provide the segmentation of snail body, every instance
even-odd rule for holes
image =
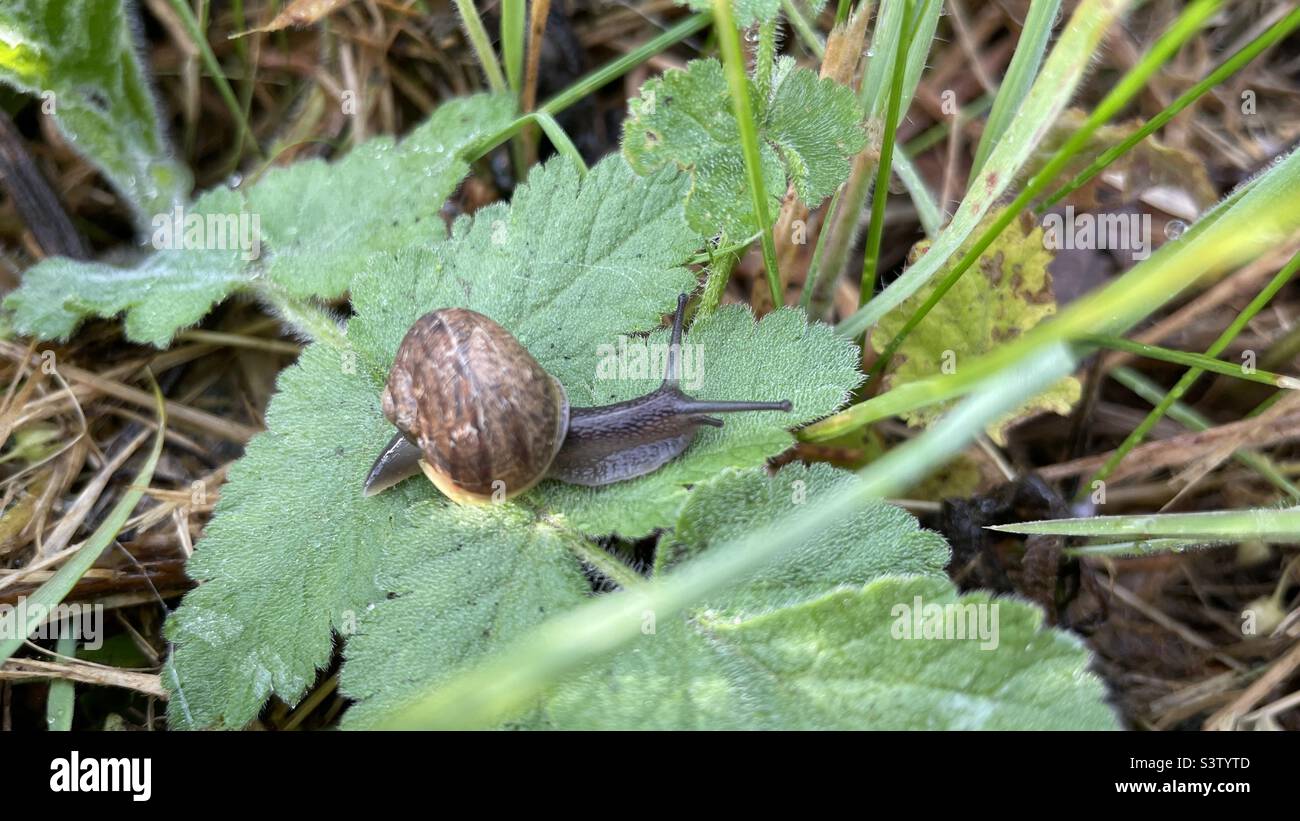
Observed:
[[[687,450],[700,426],[722,426],[722,421],[708,414],[744,411],[791,410],[791,402],[699,401],[684,393],[679,385],[681,332],[687,296],[682,294],[676,310],[663,382],[656,390],[632,400],[590,408],[570,408],[564,389],[507,330],[486,316],[461,308],[439,309],[423,316],[413,325],[401,343],[381,401],[384,414],[399,430],[376,460],[365,481],[365,495],[373,495],[422,470],[443,493],[457,502],[480,502],[522,494],[544,478],[597,487],[650,473]]]

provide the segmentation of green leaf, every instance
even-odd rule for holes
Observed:
[[[537,726],[571,729],[713,729],[736,728],[827,729],[948,729],[1111,728],[1116,722],[1103,703],[1101,683],[1084,671],[1088,656],[1075,638],[1043,627],[1040,610],[1024,603],[978,595],[960,597],[941,572],[949,554],[941,537],[918,529],[910,514],[881,502],[875,502],[806,545],[801,552],[679,618],[656,624],[652,612],[644,617],[641,640],[615,657],[557,687],[531,722]],[[661,568],[707,554],[708,547],[776,520],[809,498],[858,481],[854,476],[821,465],[810,468],[790,465],[771,479],[756,471],[725,475],[696,489],[683,511],[674,536],[675,548],[660,560]],[[916,606],[925,625],[926,606],[960,605],[985,620],[972,639],[910,638]],[[887,574],[921,574],[899,579]]]
[[[271,171],[246,192],[219,188],[208,192],[180,212],[155,215],[151,240],[160,249],[129,268],[53,257],[27,270],[21,287],[4,300],[18,332],[46,339],[67,339],[87,316],[111,317],[124,312],[127,337],[165,347],[177,330],[196,323],[218,302],[237,291],[250,291],[276,305],[288,297],[339,297],[373,252],[413,246],[429,247],[446,235],[438,210],[469,169],[468,160],[480,139],[510,120],[514,106],[507,98],[482,95],[448,102],[398,144],[389,137],[373,138],[333,164],[315,159]],[[213,227],[228,224],[233,236]]]
[[[420,477],[372,498],[360,496],[367,467],[393,430],[379,410],[379,396],[401,337],[418,316],[437,307],[464,306],[486,313],[512,331],[565,386],[573,403],[581,406],[642,383],[598,380],[597,368],[619,335],[658,327],[680,292],[695,287],[695,275],[684,266],[703,241],[686,226],[681,204],[686,179],[671,170],[640,178],[617,156],[596,165],[584,178],[563,158],[535,168],[510,205],[491,205],[456,223],[446,242],[371,256],[352,287],[355,315],[342,342],[318,341],[283,376],[268,412],[268,430],[251,441],[246,457],[233,468],[211,524],[191,563],[191,574],[206,583],[190,593],[167,627],[175,649],[164,680],[173,693],[168,716],[176,726],[241,726],[253,719],[270,694],[296,701],[331,656],[331,631],[365,634],[349,647],[344,687],[360,699],[362,716],[433,675],[443,675],[581,595],[581,564],[570,553],[596,511],[619,530],[616,507],[592,491],[575,503],[549,483],[488,513],[449,505]],[[742,309],[717,318],[700,333],[705,353],[748,348],[749,362],[705,368],[699,395],[729,397],[765,386],[799,404],[800,420],[830,413],[862,376],[852,367],[851,349],[824,326],[809,327],[788,311],[756,325]],[[760,465],[776,442],[789,442],[790,414],[737,414],[726,422],[734,436],[721,447],[692,448],[672,465],[683,476],[709,476],[726,465]],[[685,495],[681,486],[656,501],[658,486],[648,485],[646,508],[670,523]],[[427,663],[403,679],[390,660],[420,653]],[[797,390],[807,372],[832,383],[813,391]],[[438,627],[413,635],[407,625],[439,619]],[[623,513],[640,527],[645,515],[638,504]],[[789,358],[764,365],[755,350]]]
[[[729,97],[721,63],[713,59],[690,61],[684,70],[673,70],[644,84],[639,98],[631,100],[623,136],[623,152],[638,173],[652,173],[670,164],[691,173],[693,184],[686,207],[692,227],[707,236],[721,231],[732,237],[750,237],[758,228],[745,180],[738,127],[730,106],[718,104]],[[764,187],[776,209],[788,183],[793,183],[800,198],[811,207],[820,204],[849,174],[851,157],[865,146],[861,110],[851,90],[783,58],[775,65],[770,98],[752,100],[758,128]]]
[[[918,529],[914,518],[904,510],[879,500],[870,500],[851,515],[745,582],[724,600],[710,601],[710,606],[732,613],[760,611],[774,602],[789,603],[793,596],[808,598],[843,584],[860,585],[884,575],[942,575],[950,557],[947,545],[937,533]],[[682,510],[672,539],[662,546],[656,558],[655,573],[664,572],[723,543],[770,524],[804,504],[859,482],[853,474],[820,463],[807,466],[795,463],[770,476],[759,470],[730,471],[696,489]]]
[[[541,622],[551,613],[576,605],[591,592],[588,583],[565,543],[580,536],[536,519],[530,512],[514,504],[458,510],[452,516],[441,503],[425,503],[412,508],[411,517],[435,526],[406,528],[396,542],[385,545],[377,582],[388,596],[368,609],[357,633],[349,639],[340,689],[359,702],[348,712],[348,723],[363,724],[367,718],[382,715],[431,681],[442,679],[458,668]]]
[[[953,288],[916,327],[896,353],[884,381],[884,390],[930,377],[958,372],[964,361],[975,359],[1014,339],[1057,311],[1049,267],[1054,255],[1045,248],[1043,229],[1020,220],[1012,223],[980,257],[977,269],[958,279]],[[1065,415],[1081,394],[1078,380],[1070,376],[988,427],[990,436],[1001,444],[1006,429],[1018,420],[1046,410]],[[879,354],[933,292],[934,284],[927,284],[884,317],[871,337],[871,345]],[[920,407],[901,414],[910,425],[929,425],[950,408],[950,403]],[[910,259],[913,265],[931,250],[928,239],[915,245]],[[991,224],[1000,214],[994,211],[985,224]]]
[[[151,214],[167,210],[187,194],[191,182],[188,171],[173,158],[132,34],[122,0],[9,0],[0,11],[0,81],[42,98],[42,106],[50,107],[58,127],[74,148],[99,168],[128,203],[139,227],[147,225]]]

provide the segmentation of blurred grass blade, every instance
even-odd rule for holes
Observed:
[[[1046,132],[1044,124],[1054,122],[1068,104],[1098,49],[1105,34],[1131,4],[1131,0],[1084,0],[1078,6],[1005,134],[993,150],[980,176],[975,179],[953,218],[926,254],[866,305],[836,327],[843,334],[854,339],[877,323],[881,317],[912,295],[934,276],[962,246],[1023,167]]]
[[[42,615],[61,602],[117,536],[149,485],[161,454],[166,426],[165,402],[155,381],[153,388],[156,403],[157,429],[150,455],[130,486],[102,522],[80,548],[49,578],[26,599],[29,612],[28,624],[19,626],[15,635],[0,638],[0,664],[10,658],[43,620]]]
[[[1104,538],[1127,537],[1165,537],[1185,540],[1206,539],[1224,541],[1260,540],[1273,543],[1300,542],[1300,507],[1282,509],[1263,509],[1080,518],[1041,521],[991,526],[992,530],[1028,535],[1037,534]]]
[[[897,146],[893,155],[893,169],[906,189],[917,211],[918,218],[927,237],[931,239],[938,235],[943,226],[943,214],[921,175],[903,150],[902,146]]]
[[[1101,543],[1069,548],[1064,551],[1065,555],[1075,558],[1097,557],[1101,556],[1112,557],[1137,556],[1167,553],[1181,553],[1190,550],[1223,546],[1232,543],[1227,541],[1209,541],[1202,539],[1159,538],[1151,539]]]
[[[1066,346],[1052,346],[1038,352],[1018,370],[996,375],[979,393],[955,409],[928,432],[886,454],[859,473],[860,482],[806,504],[804,509],[743,537],[717,547],[662,578],[637,589],[606,595],[551,619],[478,665],[457,675],[386,718],[380,726],[385,729],[460,728],[492,727],[522,710],[563,677],[616,650],[640,635],[645,614],[650,611],[660,621],[794,550],[870,499],[901,492],[964,448],[993,420],[1068,373],[1075,363]]]
[[[1031,3],[1011,61],[999,88],[979,141],[969,176],[973,186],[995,144],[1001,139],[1030,89],[1042,63],[1055,21],[1061,7],[1061,0],[1038,0]]]
[[[465,31],[491,89],[494,93],[506,93],[507,86],[489,36],[475,7],[472,0],[455,0]]]
[[[510,90],[517,98],[522,89],[525,33],[525,0],[502,0],[501,8],[500,35],[501,46],[507,82]]]

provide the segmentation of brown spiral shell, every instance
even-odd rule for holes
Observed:
[[[488,317],[468,309],[448,308],[430,312],[415,322],[402,341],[381,400],[385,417],[422,450],[424,473],[446,495],[458,501],[487,501],[500,489],[506,498],[526,491],[542,479],[565,438],[570,411],[564,389],[507,330]]]

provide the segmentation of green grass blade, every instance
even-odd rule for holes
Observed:
[[[733,109],[738,125],[747,181],[756,217],[761,233],[760,237],[765,271],[773,305],[780,307],[784,303],[774,242],[772,221],[762,171],[756,125],[750,99],[750,82],[745,72],[745,61],[731,9],[731,0],[714,0],[715,28],[727,78]]]
[[[927,237],[933,239],[943,227],[943,214],[925,182],[901,146],[896,148],[893,154],[893,169],[907,190],[917,212],[918,218]]]
[[[712,21],[712,14],[705,12],[686,18],[635,49],[588,74],[540,106],[537,111],[553,115],[567,108],[589,94],[611,82],[662,51],[707,27]]]
[[[263,159],[263,154],[252,133],[251,128],[242,108],[228,81],[220,64],[210,46],[206,34],[201,28],[188,3],[183,0],[170,0],[170,5],[176,13],[192,42],[199,52],[202,61],[217,88],[219,94],[239,128],[240,139],[248,142],[258,157]]]
[[[1120,557],[1150,555],[1166,553],[1180,553],[1195,549],[1217,547],[1232,543],[1224,541],[1209,541],[1202,539],[1159,538],[1095,544],[1065,549],[1065,555],[1075,558],[1100,557]]]
[[[1169,409],[1171,405],[1181,399],[1205,370],[1215,370],[1204,365],[1194,365],[1125,439],[1084,487],[1107,478],[1132,449],[1142,442],[1148,433]],[[1300,269],[1300,253],[1282,268],[1251,302],[1229,325],[1206,351],[1206,357],[1213,359],[1227,347],[1246,325]],[[1288,384],[1277,386],[1292,388],[1295,380],[1288,378]]]
[[[1209,372],[1289,390],[1300,389],[1300,380],[1266,371],[1257,370],[1247,371],[1242,364],[1222,361],[1209,354],[1200,354],[1175,350],[1133,341],[1120,337],[1096,334],[1085,334],[1080,337],[1080,341],[1100,347],[1124,352],[1159,361],[1189,366],[1199,372]]]
[[[1001,83],[978,144],[969,177],[973,185],[994,146],[1006,132],[1021,103],[1026,97],[1042,64],[1053,26],[1061,5],[1061,0],[1039,0],[1030,4],[1024,25],[1006,73]]]
[[[864,307],[840,323],[837,330],[851,338],[856,338],[927,283],[961,247],[1018,174],[1045,133],[1044,123],[1054,122],[1068,104],[1107,31],[1121,18],[1132,1],[1086,0],[1080,3],[1048,57],[1039,76],[1010,125],[1003,139],[999,140],[981,174],[968,192],[946,230],[941,233],[927,253]]]
[[[973,266],[1003,231],[1050,183],[1088,142],[1093,133],[1121,110],[1145,87],[1147,82],[1209,18],[1222,5],[1222,0],[1195,0],[1144,56],[1134,68],[1129,71],[1038,173],[1031,178],[1021,193],[948,273],[881,353],[873,367],[873,376],[881,373],[906,338],[961,277]],[[932,248],[923,260],[934,254]]]
[[[52,731],[70,731],[75,705],[75,686],[72,681],[64,679],[52,679],[49,685],[46,710],[47,730]],[[76,638],[69,629],[66,635],[60,635],[56,643],[55,652],[64,657],[75,657],[76,647]]]
[[[860,283],[859,306],[870,300],[874,292],[882,237],[886,201],[893,169],[893,156],[906,68],[905,57],[909,51],[910,41],[913,31],[913,10],[910,1],[904,8],[901,30],[903,34],[896,43],[887,109],[885,117],[880,160],[877,166],[877,176],[873,192],[869,230]]]
[[[1243,449],[1233,454],[1237,461],[1251,468],[1284,493],[1300,501],[1300,490],[1266,455]],[[1154,406],[1161,404],[1168,395],[1164,389],[1130,368],[1120,366],[1108,375]],[[1168,405],[1168,416],[1187,428],[1196,431],[1203,431],[1212,427],[1212,423],[1194,409],[1178,401],[1174,401]],[[1093,487],[1091,480],[1080,485],[1085,488]],[[1275,397],[1284,395],[1278,392]]]
[[[511,92],[518,97],[522,89],[526,10],[525,0],[501,0],[500,38],[507,83]]]
[[[507,89],[506,82],[485,27],[474,5],[472,0],[456,0],[456,5],[466,32],[491,90],[495,93],[504,93]]]
[[[1120,335],[1200,278],[1219,275],[1294,237],[1300,230],[1300,201],[1292,193],[1300,187],[1300,152],[1294,152],[1218,204],[1178,240],[1165,245],[1121,277],[1076,302],[1053,319],[980,358],[965,363],[957,372],[907,383],[802,430],[799,435],[804,441],[825,441],[889,416],[963,395],[995,371],[1010,367],[1042,346],[1099,331]]]
[[[1129,537],[1164,537],[1188,540],[1201,539],[1221,541],[1259,540],[1274,543],[1300,542],[1300,508],[1282,509],[1263,509],[1080,518],[1041,521],[991,526],[991,530],[1029,535],[1034,534],[1106,538]]]

